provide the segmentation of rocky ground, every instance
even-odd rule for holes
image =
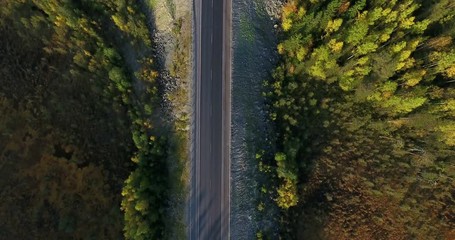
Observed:
[[[276,47],[277,43],[276,32],[278,15],[281,8],[281,2],[276,0],[233,0],[233,62],[232,85],[232,151],[231,196],[231,239],[258,239],[262,236],[276,237],[277,225],[273,216],[277,216],[277,210],[271,198],[264,199],[262,192],[264,186],[269,186],[266,175],[258,170],[258,161],[255,154],[263,150],[267,152],[273,151],[273,125],[269,122],[262,93],[264,91],[263,82],[268,79],[277,59]]]
[[[170,192],[168,214],[166,225],[167,230],[165,239],[186,239],[185,209],[189,183],[189,126],[190,122],[191,64],[191,46],[192,30],[191,20],[192,0],[167,0],[163,1],[153,0],[142,0],[152,34],[154,46],[154,58],[157,62],[160,74],[159,81],[162,100],[161,118],[169,132],[169,155],[168,162],[170,181]]]

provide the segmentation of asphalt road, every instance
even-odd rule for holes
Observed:
[[[195,34],[194,38],[195,58],[195,108],[194,121],[195,121],[192,177],[189,222],[189,233],[190,239],[210,240],[229,239],[230,217],[230,121],[230,103],[231,43],[231,0],[194,0],[194,20]]]

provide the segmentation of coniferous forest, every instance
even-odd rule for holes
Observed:
[[[431,1],[417,0],[290,0],[282,7],[281,40],[277,47],[281,60],[273,74],[273,80],[267,82],[270,116],[277,128],[277,151],[271,164],[276,167],[277,188],[275,201],[281,210],[281,235],[283,239],[455,239],[455,6],[455,2],[450,0]]]

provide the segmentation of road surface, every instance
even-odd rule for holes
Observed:
[[[230,120],[231,46],[231,0],[194,0],[194,22],[195,32],[194,36],[195,60],[195,94],[194,115],[195,121],[192,177],[189,222],[189,235],[191,240],[206,240],[229,239],[230,217]]]

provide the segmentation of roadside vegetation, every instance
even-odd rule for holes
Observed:
[[[159,70],[162,76],[161,88],[163,88],[162,104],[164,105],[162,109],[166,123],[161,126],[167,129],[169,151],[166,158],[169,177],[168,190],[168,206],[165,212],[167,217],[164,222],[166,230],[163,239],[185,239],[187,232],[186,212],[187,208],[190,178],[190,126],[191,106],[190,96],[192,87],[191,82],[191,50],[192,38],[191,5],[189,1],[183,0],[152,1],[152,0],[145,3],[154,19],[155,29],[156,53],[159,59]]]
[[[100,239],[161,239],[167,231],[165,223],[169,200],[169,175],[166,158],[176,146],[169,143],[167,133],[162,128],[158,109],[161,98],[157,85],[158,72],[152,56],[153,45],[145,17],[139,4],[124,0],[81,1],[33,0],[7,1],[0,2],[0,95],[0,169],[1,173],[0,216],[2,237],[6,239]]]
[[[187,15],[173,19],[172,35],[175,40],[173,47],[173,54],[171,67],[169,68],[170,77],[176,81],[176,86],[165,96],[170,104],[170,111],[172,111],[172,117],[173,123],[171,127],[173,133],[170,137],[170,147],[173,151],[168,156],[171,183],[170,184],[170,189],[172,193],[170,200],[170,205],[174,206],[170,210],[174,212],[173,217],[167,219],[166,223],[170,231],[165,235],[169,239],[183,239],[187,238],[185,211],[187,204],[187,198],[189,190],[190,178],[190,149],[190,109],[191,79],[189,66],[191,66],[190,60],[191,42],[191,17],[188,11]]]
[[[431,1],[415,0],[326,0],[290,0],[283,7],[281,20],[282,40],[277,48],[282,60],[267,85],[270,91],[265,93],[270,103],[270,116],[277,128],[277,153],[269,164],[276,171],[277,187],[274,197],[276,204],[282,209],[281,224],[281,237],[285,239],[455,239],[455,198],[453,190],[455,183],[455,2],[448,0]]]

